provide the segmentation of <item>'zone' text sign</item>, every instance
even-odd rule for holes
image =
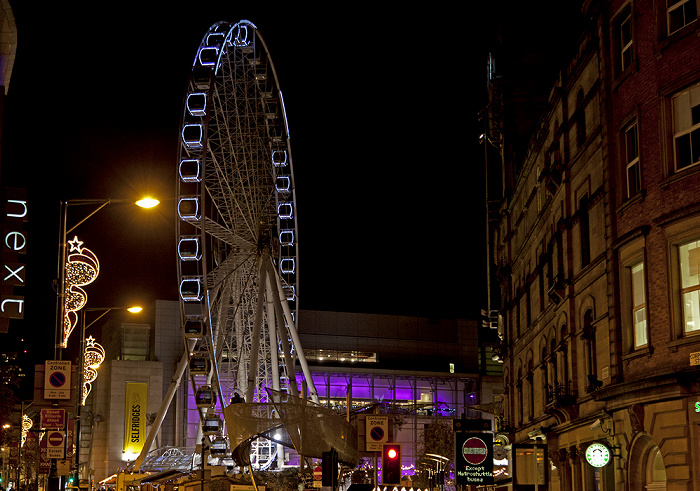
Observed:
[[[70,385],[71,365],[71,361],[55,360],[50,360],[45,362],[45,376],[44,399],[70,399]]]

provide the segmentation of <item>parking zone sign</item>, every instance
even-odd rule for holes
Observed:
[[[374,415],[367,415],[366,420],[366,451],[382,451],[383,443],[388,443],[388,416],[384,415],[380,416]]]
[[[71,361],[55,360],[45,361],[45,376],[44,399],[70,399],[70,385],[71,365]]]

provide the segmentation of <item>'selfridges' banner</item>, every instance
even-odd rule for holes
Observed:
[[[143,448],[146,437],[146,421],[147,383],[136,383],[126,382],[126,389],[125,424],[124,449],[125,453],[139,454]]]

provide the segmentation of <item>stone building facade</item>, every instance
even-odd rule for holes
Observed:
[[[538,472],[551,490],[640,489],[700,490],[700,288],[700,7],[696,1],[583,1],[582,12],[587,24],[575,56],[561,71],[521,159],[514,161],[506,138],[500,140],[501,159],[487,165],[500,165],[505,176],[499,223],[492,222],[494,259],[501,288],[501,330],[507,400],[504,406],[505,432],[513,445],[546,442],[548,461]],[[602,443],[610,454],[608,465],[593,467],[585,453],[592,443]],[[508,92],[490,91],[503,99],[490,99],[490,106],[507,105]],[[514,476],[511,487],[524,490],[529,478]],[[508,128],[507,114],[500,123]]]

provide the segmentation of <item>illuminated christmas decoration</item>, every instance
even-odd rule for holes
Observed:
[[[85,401],[91,390],[91,383],[96,380],[98,373],[97,371],[104,360],[105,356],[104,348],[91,336],[85,340],[86,344],[83,359],[83,384],[81,398],[81,405],[85,405]]]
[[[87,293],[80,287],[92,283],[97,277],[99,273],[99,262],[95,254],[89,249],[82,247],[83,243],[76,235],[69,243],[70,248],[65,267],[65,298],[64,317],[61,347],[66,348],[69,336],[77,324],[78,318],[77,311],[83,308],[87,301]]]
[[[21,446],[24,446],[26,439],[27,434],[30,429],[32,428],[33,424],[32,420],[25,414],[23,414],[22,417],[21,443]]]

